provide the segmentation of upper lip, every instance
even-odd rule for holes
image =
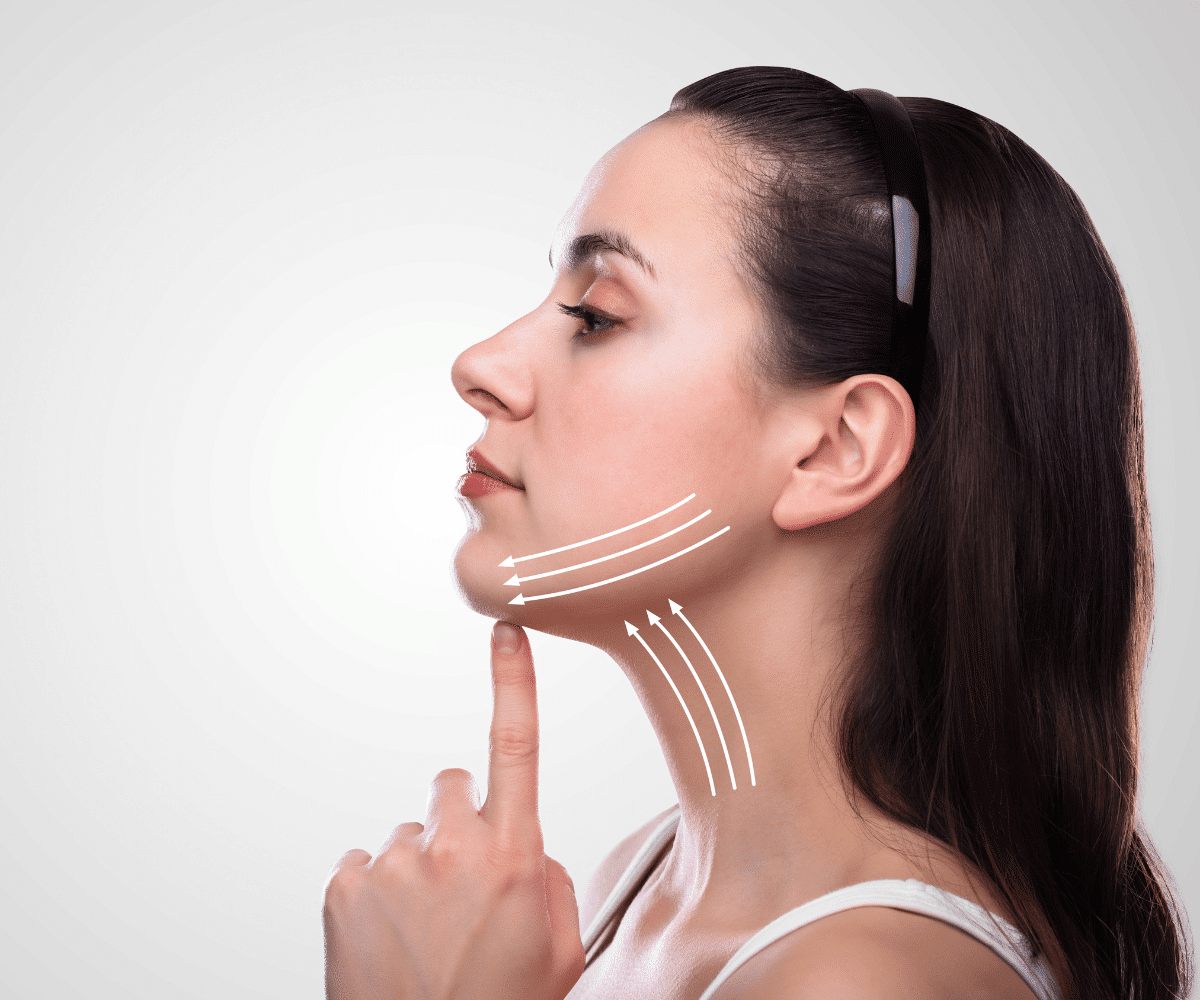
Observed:
[[[517,489],[524,489],[524,487],[512,478],[508,476],[476,450],[472,448],[467,453],[467,463],[468,471],[480,473],[504,483]]]

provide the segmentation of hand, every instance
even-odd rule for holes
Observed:
[[[465,769],[444,769],[433,780],[425,824],[407,823],[396,828],[374,858],[361,849],[348,852],[335,864],[325,888],[326,994],[333,1000],[563,1000],[583,971],[584,957],[573,885],[563,866],[545,856],[537,808],[538,729],[535,680],[530,647],[521,628],[497,622],[491,653],[494,701],[491,729],[487,800],[480,809],[474,778]]]

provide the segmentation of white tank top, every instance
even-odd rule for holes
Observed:
[[[707,1000],[749,958],[785,935],[829,914],[860,906],[886,906],[930,916],[957,927],[987,945],[1020,975],[1039,1000],[1060,1000],[1056,983],[1043,955],[1034,956],[1027,940],[1012,924],[975,903],[940,888],[912,879],[881,879],[849,885],[812,900],[780,915],[754,934],[736,951],[698,1000]],[[678,804],[642,845],[602,905],[583,937],[584,952],[589,953],[614,915],[635,891],[665,843],[673,837],[680,816]]]

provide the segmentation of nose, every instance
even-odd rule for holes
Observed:
[[[474,345],[460,354],[452,365],[451,378],[455,389],[464,400],[487,418],[522,420],[533,412],[533,377],[528,359],[520,348],[519,326],[523,322],[519,320],[489,338]]]

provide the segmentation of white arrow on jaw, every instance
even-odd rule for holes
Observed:
[[[627,548],[620,551],[578,564],[550,571],[524,576],[515,575],[505,582],[505,586],[519,586],[525,582],[561,574],[584,568],[617,558],[658,542],[691,526],[711,513],[711,508],[691,520],[652,539]]]
[[[532,595],[525,597],[521,594],[507,603],[511,604],[524,604],[530,601],[547,599],[562,596],[592,589],[636,575],[668,562],[718,537],[731,528],[727,525],[711,535],[681,550],[650,564],[617,576],[604,580],[582,586],[548,594]]]
[[[515,563],[531,560],[583,546],[633,529],[667,514],[694,498],[696,494],[692,493],[684,499],[656,514],[624,527],[578,542],[541,552],[519,557],[510,556],[497,565],[503,568],[513,567]]]

